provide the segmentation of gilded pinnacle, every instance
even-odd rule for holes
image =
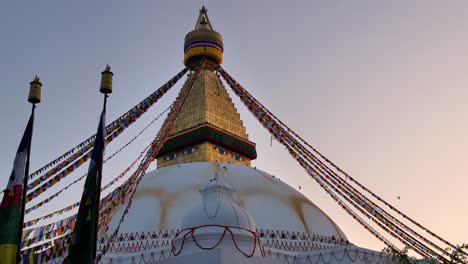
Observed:
[[[41,93],[42,83],[40,82],[40,78],[36,75],[33,80],[34,81],[30,82],[30,87],[28,99],[28,102],[35,104],[40,103],[41,99]]]
[[[105,69],[101,74],[101,79],[100,92],[104,94],[108,94],[112,93],[112,79],[113,73],[109,70],[112,68],[108,65],[107,64]]]

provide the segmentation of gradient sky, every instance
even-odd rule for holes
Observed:
[[[224,68],[240,83],[281,119],[313,145],[365,185],[430,229],[453,243],[468,242],[468,154],[468,123],[466,116],[468,109],[468,2],[464,1],[227,1],[121,1],[33,1],[29,2],[7,1],[0,2],[0,70],[1,90],[0,103],[2,131],[0,139],[0,187],[4,188],[11,170],[14,156],[30,111],[30,106],[26,101],[30,81],[38,73],[43,83],[43,102],[38,106],[32,149],[32,170],[55,158],[95,132],[102,100],[98,90],[100,75],[106,64],[110,64],[114,73],[114,92],[110,97],[107,118],[110,122],[148,95],[183,68],[183,37],[193,28],[201,5],[206,4],[213,27],[223,35],[225,47]],[[278,177],[301,191],[335,220],[351,241],[358,245],[379,250],[384,247],[330,199],[277,142],[270,145],[270,135],[251,116],[237,98],[233,98],[250,135],[250,139],[257,143],[258,159],[252,165]],[[106,164],[104,183],[108,182],[129,164],[158,131],[155,125],[123,153]],[[107,156],[121,146],[171,103],[177,93],[175,88],[155,107],[107,149]],[[49,205],[49,211],[79,199],[81,191],[79,186]],[[75,179],[83,173],[83,169],[69,177]]]

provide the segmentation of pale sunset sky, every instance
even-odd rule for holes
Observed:
[[[29,115],[30,107],[26,100],[30,82],[37,73],[43,83],[42,101],[37,108],[32,149],[31,171],[52,160],[95,132],[103,98],[98,89],[101,72],[108,63],[114,72],[114,91],[109,99],[107,118],[108,124],[158,88],[183,68],[183,42],[185,34],[193,28],[202,4],[206,5],[212,26],[224,36],[224,68],[271,111],[309,142],[355,178],[392,204],[437,234],[455,244],[468,242],[468,51],[468,1],[397,0],[393,1],[245,1],[133,1],[3,1],[0,5],[0,74],[1,86],[0,189],[5,187],[12,168],[14,156]],[[385,247],[343,211],[305,172],[277,142],[270,145],[270,137],[226,86],[240,113],[252,141],[257,143],[258,159],[251,165],[278,177],[307,196],[336,222],[352,242],[359,246],[379,250]],[[129,164],[158,131],[155,125],[123,153],[105,165],[103,184],[107,183]],[[180,83],[105,151],[109,155],[129,140],[173,101],[180,87]],[[81,195],[81,182],[34,216],[39,216],[77,201]],[[73,181],[87,169],[81,169],[58,186]]]

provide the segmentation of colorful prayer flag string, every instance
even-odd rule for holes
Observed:
[[[205,69],[206,62],[204,61],[198,66],[194,74],[189,81],[188,85],[184,85],[174,103],[168,116],[164,122],[160,130],[152,142],[151,147],[146,154],[139,166],[137,170],[131,177],[135,176],[135,183],[130,192],[131,193],[127,204],[114,232],[111,235],[111,237],[116,237],[119,231],[120,227],[129,211],[135,194],[141,180],[146,172],[147,169],[158,153],[171,132],[175,126],[177,117],[191,91],[194,84],[200,75],[201,71]],[[108,242],[104,248],[103,252],[105,253],[111,244]]]
[[[30,201],[42,193],[68,175],[83,164],[89,159],[90,155],[89,151],[77,160],[75,159],[84,153],[84,149],[72,157],[59,164],[50,172],[48,172],[28,185],[28,189],[37,188],[28,194],[27,201]],[[106,138],[106,143],[110,142],[113,140],[140,117],[165,94],[188,70],[187,67],[160,88],[126,113],[120,117],[109,126],[115,127],[117,124],[121,124],[111,135]],[[44,182],[49,176],[61,170],[64,170],[54,177]],[[93,135],[89,144],[85,149],[88,150],[91,148],[94,141]],[[78,146],[84,145],[82,141]],[[73,163],[69,166],[66,166],[71,163]]]
[[[58,191],[50,196],[39,203],[29,208],[27,208],[25,212],[26,214],[41,207],[43,205],[50,202],[52,200],[58,196],[64,191],[85,177],[86,177],[87,174],[85,174],[73,182],[69,184],[64,188]],[[163,115],[170,109],[168,108],[165,110],[140,131],[139,133],[123,146],[108,157],[104,162],[106,162],[122,151],[124,149],[132,143],[144,132],[153,124]],[[106,186],[102,189],[104,190],[123,176],[122,174],[113,180]],[[41,193],[35,193],[33,198],[38,196]],[[147,147],[143,150],[146,151]]]
[[[115,129],[121,127],[125,123],[132,123],[140,116],[148,110],[155,103],[171,88],[183,77],[188,70],[188,68],[185,68],[177,74],[170,80],[150,95],[128,111],[122,115],[106,127],[106,130],[108,134],[112,133]],[[89,147],[88,150],[93,146],[88,146],[95,140],[95,134],[87,139],[77,145],[65,153],[29,175],[30,179],[32,179],[41,174],[65,159],[77,151],[85,147]],[[68,161],[69,163],[72,161]]]
[[[224,70],[220,68],[219,71],[234,91],[241,99],[248,108],[260,122],[263,126],[269,130],[275,138],[286,146],[290,145],[290,152],[297,161],[305,157],[309,159],[316,158],[289,134],[290,129],[281,122],[255,99],[227,74]],[[430,249],[424,246],[419,242],[415,240],[409,235],[393,225],[393,223],[386,221],[385,217],[378,211],[374,210],[374,208],[356,197],[351,193],[347,191],[347,195],[350,195],[354,201],[359,202],[359,205],[371,214],[367,216],[375,217],[380,221],[385,222],[386,226],[390,225],[395,232],[391,232],[391,234],[397,233],[398,237],[396,238],[402,237],[405,242],[409,242],[411,245],[416,244],[415,250],[423,255],[429,254],[440,258],[442,257]],[[301,163],[303,167],[307,164]],[[341,189],[335,189],[335,191],[339,191]],[[435,244],[430,243],[432,247]],[[322,170],[320,174],[324,174]],[[310,175],[310,170],[307,170]],[[352,203],[349,199],[348,202]],[[321,186],[324,186],[322,182]]]

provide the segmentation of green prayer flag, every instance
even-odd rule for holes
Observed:
[[[96,254],[97,243],[96,239],[97,235],[98,212],[99,206],[102,172],[104,150],[105,148],[105,106],[101,116],[93,150],[92,149],[91,159],[86,180],[84,187],[79,209],[75,226],[71,238],[70,251],[68,255],[68,263],[73,264],[89,264],[94,263],[94,259]]]

